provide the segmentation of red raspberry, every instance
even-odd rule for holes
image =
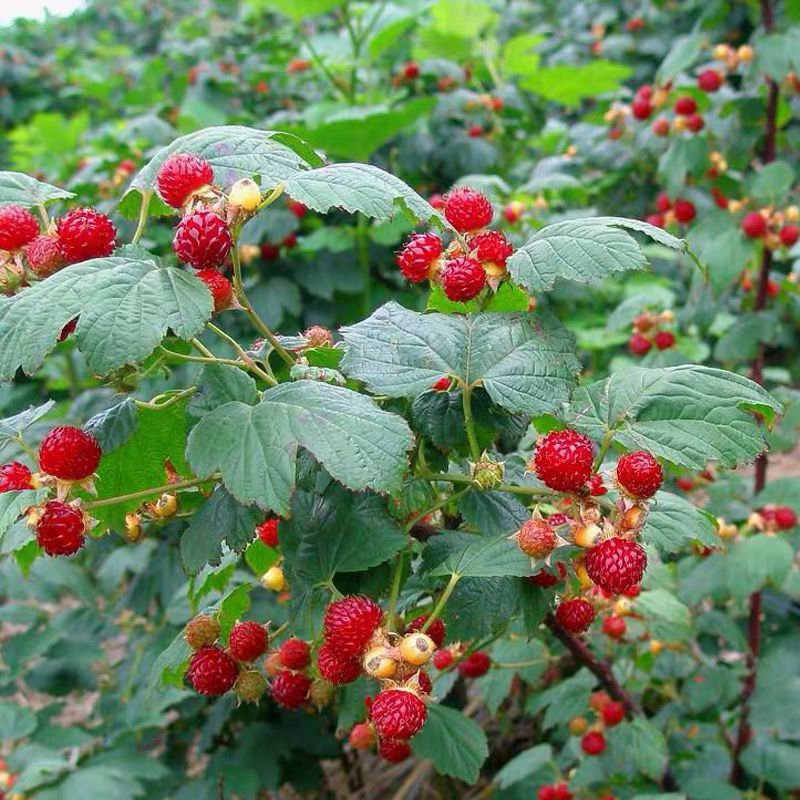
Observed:
[[[516,534],[517,545],[524,554],[534,559],[544,558],[556,547],[556,536],[554,531],[547,520],[533,518],[524,522]]]
[[[261,541],[268,546],[274,548],[278,547],[279,522],[279,518],[270,518],[256,528],[256,532]]]
[[[681,477],[676,480],[676,486],[683,491],[690,491],[694,488],[695,484],[695,480],[690,477]]]
[[[310,649],[308,643],[298,638],[290,638],[282,643],[278,651],[283,665],[288,669],[301,670],[308,666],[310,655]]]
[[[601,714],[604,724],[609,727],[613,727],[623,721],[626,715],[625,708],[621,703],[614,701],[609,701],[602,709]]]
[[[563,782],[552,786],[548,785],[540,787],[537,793],[537,800],[573,800],[573,794],[570,792],[567,784]]]
[[[294,233],[288,233],[284,238],[281,243],[284,248],[288,249],[292,249],[296,246],[298,242],[298,236]]]
[[[30,469],[25,465],[15,461],[0,466],[0,493],[12,491],[18,491],[32,488],[32,474]]]
[[[615,615],[611,615],[604,618],[602,624],[602,632],[611,639],[620,639],[626,632],[627,628],[624,618]]]
[[[779,238],[782,244],[787,247],[791,247],[797,242],[800,237],[800,227],[790,224],[782,227],[779,232]]]
[[[380,607],[372,600],[363,596],[350,595],[331,603],[326,611],[324,619],[324,637],[336,650],[341,657],[356,657],[362,654],[380,623],[383,613]]]
[[[278,246],[269,242],[261,243],[260,250],[261,258],[266,261],[272,261],[277,260],[280,254],[280,250]]]
[[[253,621],[243,621],[236,623],[231,631],[229,641],[229,651],[232,657],[239,661],[251,662],[258,658],[266,652],[268,645],[268,637],[265,627]]]
[[[548,588],[554,586],[560,582],[566,577],[567,573],[566,569],[563,563],[559,562],[557,565],[559,575],[557,575],[548,570],[544,569],[533,575],[527,578],[531,583],[541,588]],[[549,519],[552,521],[552,517]]]
[[[45,553],[51,556],[69,556],[78,552],[84,544],[86,527],[83,513],[79,509],[57,500],[51,500],[46,503],[42,515],[37,523],[36,536],[39,545]]]
[[[723,81],[722,75],[717,71],[713,69],[708,69],[703,71],[698,75],[697,82],[698,87],[703,91],[711,93],[718,91],[722,85]]]
[[[640,17],[633,17],[625,22],[625,30],[628,32],[634,33],[641,30],[646,27],[646,23],[644,19]],[[554,798],[554,800],[563,800],[560,798]]]
[[[448,649],[440,649],[434,652],[432,659],[433,666],[438,670],[443,670],[448,668],[453,663],[454,657],[452,652]]]
[[[197,271],[196,275],[207,287],[212,295],[214,311],[218,313],[229,307],[233,296],[233,288],[229,280],[216,269],[212,268],[205,268]]]
[[[293,200],[288,201],[288,209],[293,215],[299,219],[301,219],[308,213],[308,208],[301,202]]]
[[[336,647],[328,643],[323,645],[318,652],[318,668],[321,676],[329,682],[335,685],[341,685],[355,681],[361,675],[361,665],[356,657],[343,656],[338,653]]]
[[[239,667],[231,656],[218,646],[211,645],[203,647],[194,653],[190,660],[187,672],[187,679],[196,691],[200,694],[208,696],[220,696],[233,688],[239,673]]]
[[[369,712],[371,720],[381,740],[388,739],[408,740],[422,729],[427,717],[427,708],[424,702],[412,691],[404,689],[396,688],[380,691],[374,700]]]
[[[483,136],[484,130],[482,126],[477,124],[469,126],[467,130],[467,134],[469,138],[479,138]]]
[[[622,456],[618,461],[616,473],[619,484],[626,493],[634,498],[645,499],[652,497],[662,485],[663,479],[663,471],[657,460],[648,451],[637,451]]]
[[[693,203],[684,199],[677,199],[674,204],[673,208],[673,212],[677,221],[684,224],[688,224],[694,220],[696,216],[696,209]]]
[[[697,133],[701,131],[705,126],[705,122],[703,116],[699,114],[691,114],[686,119],[686,126],[689,131]]]
[[[491,202],[482,192],[468,187],[460,187],[448,194],[445,199],[444,214],[448,222],[459,232],[465,232],[478,230],[487,226],[491,223],[493,216],[493,210]]]
[[[134,172],[137,168],[137,163],[129,159],[124,159],[119,162],[117,169],[121,171],[126,173],[130,173]]]
[[[502,233],[497,231],[485,231],[474,236],[469,240],[469,244],[472,256],[482,262],[494,264],[500,267],[505,267],[507,259],[513,254],[514,248]]]
[[[39,224],[36,218],[26,209],[18,205],[13,204],[0,207],[0,250],[12,252],[18,250],[34,240],[39,235]]]
[[[464,659],[459,662],[457,669],[462,676],[469,678],[477,678],[486,674],[491,667],[491,660],[489,655],[484,651],[475,651]]]
[[[48,235],[39,235],[32,240],[25,250],[26,259],[31,270],[40,278],[44,278],[54,273],[65,263],[58,238]]]
[[[167,158],[160,168],[157,178],[157,190],[162,199],[169,205],[175,208],[179,208],[184,205],[190,194],[204,186],[213,182],[214,177],[211,165],[203,158],[194,154],[184,153],[177,153]]]
[[[442,243],[439,237],[431,233],[413,234],[407,241],[400,252],[396,256],[396,262],[405,278],[412,283],[420,283],[434,275],[433,266],[442,253]]]
[[[763,215],[757,212],[750,212],[742,218],[741,227],[742,231],[750,238],[759,238],[764,236],[767,231],[767,222]]]
[[[628,342],[628,349],[631,354],[637,356],[644,356],[650,351],[652,344],[648,338],[642,334],[637,332],[632,334]]]
[[[385,761],[395,764],[405,761],[411,754],[411,748],[407,741],[393,739],[379,741],[378,750],[379,754]]]
[[[412,80],[418,77],[420,72],[419,65],[413,61],[409,61],[404,65],[403,70],[403,77],[408,80]]]
[[[782,530],[787,530],[793,528],[797,525],[797,515],[793,508],[786,506],[781,506],[775,509],[774,516],[775,522],[778,528]]]
[[[659,331],[654,338],[654,343],[659,350],[669,349],[675,345],[676,339],[675,335],[670,331]]]
[[[450,387],[451,381],[448,376],[443,376],[435,381],[431,386],[431,390],[440,392],[443,391],[448,391]]]
[[[650,214],[645,217],[645,222],[656,227],[664,228],[666,224],[665,216],[661,214]]]
[[[655,203],[656,207],[659,212],[664,213],[668,211],[672,208],[672,202],[669,197],[665,192],[661,192],[657,195]]]
[[[94,473],[100,462],[102,452],[99,442],[90,434],[78,428],[70,426],[58,426],[50,431],[41,442],[38,455],[40,469],[45,473],[65,481],[77,481],[86,479]]]
[[[687,95],[678,98],[675,102],[673,107],[676,114],[683,116],[688,116],[697,112],[697,103],[693,97]]]
[[[440,273],[439,280],[446,296],[450,301],[465,302],[475,298],[482,290],[486,281],[486,273],[480,262],[468,256],[459,256],[446,262]]]
[[[273,678],[271,684],[271,693],[274,700],[277,704],[287,709],[297,709],[305,703],[312,685],[312,680],[307,675],[289,670],[281,670]]]
[[[646,120],[653,114],[654,109],[649,100],[643,97],[638,97],[631,103],[631,112],[634,118],[638,120]]]
[[[199,270],[217,266],[224,262],[232,246],[231,234],[223,218],[214,212],[205,210],[198,210],[184,217],[177,227],[173,241],[173,248],[179,260]]]
[[[446,627],[444,621],[440,618],[436,618],[431,624],[426,633],[433,641],[437,648],[442,647],[446,637]],[[408,633],[420,631],[428,619],[428,614],[424,614],[417,617],[407,624],[404,632]]]
[[[593,459],[592,441],[584,435],[570,429],[554,431],[538,440],[533,459],[536,476],[548,487],[562,492],[579,490],[586,482],[592,473]]]
[[[602,476],[598,473],[591,476],[587,484],[590,496],[602,496],[606,494],[608,490],[604,484]]]
[[[429,695],[432,691],[432,682],[430,677],[425,671],[419,670],[412,675],[405,683],[407,685],[412,682],[416,682],[420,689],[424,694]]]
[[[69,263],[75,263],[95,258],[110,256],[115,246],[116,230],[109,217],[91,208],[76,208],[57,220],[56,224],[58,240],[63,258]]]
[[[606,742],[605,737],[602,732],[596,731],[591,731],[584,735],[581,741],[581,748],[587,755],[594,756],[600,755],[606,748]]]
[[[654,135],[661,137],[669,136],[670,126],[668,119],[661,117],[663,118],[656,119],[652,124],[651,128]]]
[[[445,199],[443,195],[439,193],[434,193],[428,198],[428,202],[434,209],[439,210],[443,210],[445,207]]]
[[[648,84],[644,84],[637,89],[635,94],[636,98],[644,98],[649,100],[652,99],[654,93],[654,89],[652,85]]]
[[[77,317],[68,322],[64,326],[60,332],[58,341],[61,342],[65,341],[77,328],[78,319]]]
[[[376,739],[374,731],[368,723],[359,723],[354,726],[351,731],[349,737],[349,742],[354,748],[367,750],[371,749],[374,744]]]
[[[647,565],[646,553],[639,543],[613,536],[588,549],[584,557],[584,565],[589,576],[597,586],[613,594],[620,594],[641,582]]]
[[[586,630],[590,626],[594,619],[595,613],[594,609],[589,602],[581,598],[575,598],[562,601],[557,608],[555,614],[556,621],[566,630],[573,633],[580,633]]]

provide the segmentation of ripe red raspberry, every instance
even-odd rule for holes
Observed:
[[[308,208],[301,201],[290,200],[288,203],[288,209],[293,215],[299,219],[302,219],[308,213]]]
[[[643,97],[638,97],[631,103],[631,112],[634,118],[638,120],[646,120],[653,114],[654,109],[649,100]]]
[[[757,212],[748,212],[741,221],[741,228],[745,235],[751,238],[759,238],[764,236],[767,231],[767,222],[763,215]]]
[[[681,477],[676,480],[676,486],[683,491],[691,491],[695,486],[695,480],[690,477]]]
[[[269,242],[265,242],[260,245],[260,254],[262,259],[266,261],[272,261],[277,260],[280,254],[280,250],[279,246]]]
[[[590,496],[602,496],[606,494],[608,490],[604,484],[602,476],[598,473],[591,476],[587,484]]]
[[[403,762],[411,756],[411,748],[407,741],[392,739],[379,741],[378,750],[379,754],[385,761],[395,764]]]
[[[192,655],[187,672],[187,679],[196,691],[200,694],[208,696],[220,696],[233,688],[239,673],[238,666],[231,656],[218,646],[211,645],[202,648]]]
[[[665,218],[663,214],[650,214],[645,217],[645,222],[656,227],[664,228],[666,224]]]
[[[661,137],[665,137],[669,135],[670,129],[669,121],[665,118],[662,117],[655,120],[652,124],[651,128],[654,135]]]
[[[689,131],[697,133],[701,131],[705,126],[705,122],[702,115],[696,113],[689,115],[686,119],[686,127]]]
[[[517,544],[522,553],[534,559],[544,558],[556,547],[556,536],[554,531],[547,520],[532,518],[523,523],[515,535]]]
[[[584,735],[581,741],[581,748],[587,755],[594,756],[600,755],[606,748],[606,742],[605,737],[602,732],[596,731],[591,731]]]
[[[654,338],[654,343],[659,350],[669,349],[675,345],[676,339],[675,335],[670,331],[659,331]]]
[[[643,84],[636,90],[635,97],[638,98],[652,99],[654,93],[654,89],[652,85],[648,84]]]
[[[404,65],[403,70],[403,77],[408,80],[412,80],[418,77],[420,72],[419,66],[417,62],[413,61],[409,61]]]
[[[684,199],[677,199],[674,204],[673,208],[673,212],[677,221],[683,224],[688,224],[694,220],[696,216],[696,209],[693,203]]]
[[[480,262],[468,256],[459,256],[446,262],[440,272],[439,279],[446,297],[452,301],[463,302],[471,300],[477,296],[484,287],[486,280],[486,273]]]
[[[13,204],[0,207],[0,250],[12,252],[18,250],[35,239],[39,233],[39,224],[36,218],[26,209],[18,205]]]
[[[599,587],[613,594],[620,594],[641,582],[647,565],[646,553],[639,543],[613,536],[588,549],[584,557],[584,565],[590,578]]]
[[[434,193],[428,198],[428,202],[434,209],[439,210],[443,210],[445,206],[445,199],[443,195],[439,193]]]
[[[603,706],[601,714],[604,724],[609,727],[613,727],[623,721],[626,715],[625,709],[623,705],[616,701],[610,701]]]
[[[595,613],[594,609],[589,602],[581,598],[575,598],[562,601],[557,608],[555,614],[556,621],[566,630],[573,633],[580,633],[586,630],[590,626],[594,619]]]
[[[699,74],[697,80],[698,87],[703,91],[711,93],[718,91],[722,85],[723,81],[722,75],[717,71],[713,69],[706,69]]]
[[[32,488],[32,474],[30,469],[25,465],[15,461],[0,466],[0,493],[12,491],[18,491]]]
[[[253,621],[242,621],[236,623],[231,631],[229,641],[229,651],[232,657],[238,661],[251,662],[258,658],[266,652],[268,645],[268,637],[265,627]]]
[[[656,207],[659,212],[664,213],[668,211],[672,208],[672,202],[669,197],[665,192],[661,192],[657,195],[655,203]]]
[[[260,540],[267,546],[274,548],[278,547],[279,527],[280,518],[269,518],[255,529]]]
[[[446,627],[444,621],[440,618],[436,618],[431,624],[426,633],[433,641],[437,648],[442,647],[446,637]],[[428,619],[428,614],[424,614],[417,617],[407,624],[404,632],[408,633],[420,631]]]
[[[40,470],[63,481],[77,481],[86,479],[94,473],[100,462],[102,452],[99,442],[90,434],[78,428],[70,426],[58,426],[50,431],[41,442],[38,455]]]
[[[491,223],[493,216],[493,210],[491,202],[482,192],[468,187],[460,187],[448,194],[445,199],[444,214],[448,222],[460,233],[478,230],[487,226]]]
[[[427,717],[427,708],[424,702],[413,691],[396,688],[380,691],[374,700],[369,712],[371,721],[375,727],[380,739],[397,739],[406,740],[411,738],[422,729]]]
[[[661,486],[663,481],[663,471],[657,460],[648,451],[637,451],[621,456],[617,464],[617,479],[624,491],[629,495],[635,498],[645,499],[653,496]]]
[[[628,342],[628,349],[631,354],[637,356],[644,356],[650,351],[652,344],[648,338],[642,334],[637,332],[632,334]]]
[[[329,682],[335,685],[341,685],[355,681],[361,675],[361,666],[359,660],[355,657],[344,656],[338,653],[336,647],[330,644],[323,644],[318,653],[318,668],[321,676]]]
[[[780,530],[787,530],[793,528],[797,525],[797,515],[793,508],[786,506],[780,506],[775,509],[774,515],[775,523]]]
[[[203,158],[194,154],[178,153],[167,158],[160,168],[157,178],[157,190],[162,199],[169,205],[175,208],[179,208],[184,205],[190,194],[204,186],[213,182],[214,177],[211,165]]]
[[[593,451],[591,439],[571,429],[566,430],[554,431],[539,439],[534,454],[533,461],[536,475],[547,487],[563,492],[579,490],[591,476],[593,462]]]
[[[477,260],[486,263],[494,264],[500,267],[505,267],[507,259],[513,254],[514,248],[502,233],[495,231],[486,231],[473,236],[469,241],[471,253]]]
[[[351,731],[349,737],[349,742],[354,748],[368,750],[375,744],[376,738],[373,728],[367,723],[359,723],[354,726]]]
[[[214,212],[205,210],[198,210],[184,217],[177,227],[173,241],[173,248],[179,260],[199,270],[217,266],[224,262],[230,251],[232,244],[231,234],[223,218]]]
[[[298,709],[305,703],[312,685],[312,680],[305,674],[288,670],[281,670],[273,678],[271,684],[271,693],[274,700],[277,704],[287,709]]]
[[[202,269],[197,271],[196,275],[207,287],[212,295],[214,312],[219,313],[229,307],[233,296],[233,288],[230,281],[216,269],[212,268]]]
[[[474,124],[469,126],[467,130],[467,134],[469,138],[479,138],[483,136],[484,130],[482,126],[477,124]]]
[[[547,785],[540,788],[537,793],[537,800],[573,800],[574,795],[570,792],[567,784],[562,782],[554,785]]]
[[[352,595],[331,603],[326,611],[324,619],[324,636],[341,657],[355,657],[362,654],[380,623],[383,613],[380,607],[368,597]]]
[[[66,262],[75,263],[95,258],[110,256],[115,246],[116,230],[109,217],[91,208],[75,208],[56,221],[57,234],[62,255]]]
[[[432,661],[434,667],[438,670],[443,670],[449,667],[453,663],[454,657],[452,651],[448,649],[439,649],[433,654]]]
[[[604,634],[612,639],[620,639],[626,632],[627,628],[624,618],[615,615],[611,615],[604,618],[601,627]]]
[[[447,376],[443,376],[435,381],[431,386],[431,389],[434,391],[440,392],[449,390],[451,382],[450,378]]]
[[[782,227],[779,232],[779,238],[782,244],[787,247],[791,247],[797,242],[800,237],[800,228],[796,225],[790,224]]]
[[[486,674],[491,667],[491,657],[484,651],[476,651],[471,654],[459,662],[457,669],[462,676],[469,678],[477,678]]]
[[[86,527],[83,512],[72,506],[57,500],[51,500],[46,503],[42,514],[37,524],[36,537],[39,545],[46,554],[52,556],[69,556],[78,552],[84,544]]]
[[[412,283],[419,283],[433,277],[435,270],[433,266],[442,253],[442,243],[440,238],[432,233],[424,233],[420,234],[413,234],[407,241],[400,252],[396,256],[396,262],[404,277]]]
[[[282,665],[288,669],[301,670],[308,666],[310,655],[310,649],[308,643],[298,638],[290,638],[283,642],[278,650]]]
[[[298,236],[294,233],[288,233],[284,238],[281,243],[284,248],[289,249],[293,249],[297,245],[298,241]]]
[[[37,277],[44,278],[54,273],[65,263],[58,238],[50,235],[38,235],[26,247],[25,254],[29,267]]]
[[[567,573],[566,569],[563,563],[560,562],[557,564],[558,576],[549,570],[544,569],[527,578],[531,583],[541,588],[548,588],[554,586],[560,582],[566,577]]]
[[[673,107],[676,114],[683,116],[688,116],[695,113],[697,110],[697,104],[693,97],[687,95],[678,98],[675,102]]]
[[[424,670],[418,670],[404,680],[404,686],[415,685],[426,695],[430,695],[432,691],[432,681],[429,675]]]

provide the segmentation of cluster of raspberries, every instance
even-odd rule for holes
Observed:
[[[648,353],[654,345],[658,350],[669,350],[676,345],[676,337],[674,332],[668,328],[674,321],[674,313],[670,310],[666,310],[657,314],[647,311],[637,315],[632,324],[632,331],[628,343],[628,349],[631,354],[638,357],[642,357]]]
[[[462,187],[454,190],[443,199],[443,211],[445,218],[459,234],[446,248],[440,236],[430,232],[413,234],[395,258],[403,276],[412,283],[420,283],[426,280],[439,285],[450,301],[465,302],[476,298],[488,284],[494,290],[506,275],[506,262],[513,252],[513,247],[501,232],[487,229],[494,216],[492,204],[483,193],[468,187]]]

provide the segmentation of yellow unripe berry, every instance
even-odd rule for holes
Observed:
[[[592,523],[579,526],[575,529],[573,535],[573,540],[576,545],[583,548],[588,548],[593,545],[601,533],[600,527]]]
[[[364,657],[362,664],[365,672],[372,677],[380,679],[387,679],[393,677],[397,669],[397,663],[389,654],[387,648],[379,646],[369,650]]]
[[[713,56],[715,60],[725,61],[728,59],[731,49],[729,45],[725,44],[719,44],[714,47],[713,52]]]
[[[673,123],[673,130],[677,132],[682,132],[687,130],[687,118],[683,116],[678,116]]]
[[[790,222],[796,222],[800,221],[800,209],[797,205],[793,205],[787,207],[784,211],[785,219]]]
[[[405,636],[400,644],[400,654],[404,661],[415,666],[422,666],[428,662],[436,648],[436,645],[430,637],[423,633],[415,632]]]
[[[575,572],[582,589],[588,589],[595,585],[594,584],[587,571],[583,564],[577,564],[575,567]]]
[[[228,196],[228,201],[232,207],[241,209],[247,212],[252,212],[257,208],[261,201],[261,191],[257,184],[251,179],[246,178],[238,181],[232,186]]]
[[[654,655],[658,655],[662,651],[663,647],[663,642],[654,639],[649,642],[649,648],[650,652]]]
[[[739,61],[743,63],[748,63],[752,61],[754,57],[754,49],[749,45],[743,45],[738,48],[736,55]]]
[[[626,597],[619,597],[615,602],[613,607],[615,616],[626,616],[631,613],[632,607],[632,603],[630,599]]]
[[[588,729],[589,725],[587,720],[583,717],[578,716],[571,719],[568,723],[568,728],[571,733],[576,736],[583,735]]]
[[[126,538],[131,542],[135,542],[139,540],[142,534],[141,519],[141,515],[137,513],[128,513],[125,517],[125,530]]]
[[[151,510],[154,516],[162,519],[172,517],[177,512],[178,506],[177,496],[174,494],[166,493],[161,495],[157,501],[151,505]]]
[[[246,265],[249,264],[257,258],[260,254],[260,249],[257,245],[249,244],[243,244],[239,246],[239,253],[241,261]]]
[[[261,577],[261,585],[265,588],[277,592],[284,591],[287,587],[287,585],[283,569],[277,566],[273,566]]]

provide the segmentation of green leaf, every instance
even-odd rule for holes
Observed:
[[[2,171],[0,175],[0,206],[14,204],[29,208],[34,206],[43,205],[58,199],[67,199],[75,196],[73,193],[37,180],[24,173],[8,171]]]
[[[286,16],[297,22],[301,22],[307,18],[327,13],[344,4],[345,0],[247,0],[247,4],[254,9],[272,11]]]
[[[524,555],[514,541],[504,536],[495,537],[483,536],[454,531],[445,531],[430,540],[423,554],[427,575],[442,576],[457,574],[461,577],[493,577],[514,576],[523,577],[531,574],[531,559]]]
[[[533,714],[543,709],[547,708],[542,727],[546,730],[567,722],[572,718],[584,714],[588,706],[590,695],[597,683],[597,679],[587,669],[582,668],[574,675],[537,694],[530,696],[525,707],[526,713]]]
[[[762,344],[775,344],[780,330],[780,323],[777,314],[769,309],[761,312],[745,313],[738,317],[719,339],[714,349],[714,357],[720,362],[742,363],[752,360],[757,354]]]
[[[26,509],[38,504],[46,498],[48,492],[41,490],[23,490],[25,491],[4,492],[0,494],[0,538],[2,538],[9,529]]]
[[[785,200],[785,196],[792,186],[795,180],[795,175],[793,167],[785,161],[776,161],[766,165],[748,181],[746,191],[748,196],[752,196],[757,203],[775,205]]]
[[[783,743],[767,736],[758,736],[753,742],[746,747],[741,756],[741,762],[745,769],[753,775],[780,788],[787,789],[794,788],[800,785],[800,748],[787,743]]]
[[[31,709],[10,701],[0,701],[0,740],[9,742],[29,736],[37,728],[37,717]]]
[[[464,317],[439,314],[418,314],[391,302],[376,310],[368,319],[340,331],[348,347],[340,368],[348,376],[365,382],[371,391],[395,397],[413,397],[430,388],[433,382],[444,375],[460,378],[471,386],[481,384],[494,402],[509,410],[540,413],[554,410],[569,397],[579,366],[574,354],[574,339],[549,313],[480,314]]]
[[[623,227],[642,233],[662,245],[681,252],[686,251],[686,243],[661,229],[640,221],[614,217],[598,217],[570,220],[549,225],[536,232],[527,243],[513,254],[507,264],[509,273],[516,282],[532,293],[551,289],[559,278],[582,283],[597,281],[615,272],[646,269],[648,262],[639,244]]]
[[[55,406],[55,402],[50,400],[41,405],[29,408],[13,416],[0,420],[0,449],[10,442],[9,441],[22,438],[24,431],[31,425],[49,413]]]
[[[794,27],[784,32],[757,36],[754,40],[754,46],[756,54],[754,70],[759,73],[765,73],[780,83],[790,71],[800,69],[800,58],[798,58],[798,49],[800,45],[800,32]]]
[[[584,99],[616,91],[620,88],[621,83],[633,73],[629,66],[612,62],[602,59],[594,59],[591,63],[578,65],[570,64],[560,64],[544,67],[528,74],[518,82],[522,88],[539,95],[549,100],[569,106],[576,106]]]
[[[724,291],[741,275],[742,265],[746,263],[754,248],[752,241],[743,236],[736,219],[727,211],[715,210],[702,215],[701,219],[690,228],[688,238],[691,247],[705,266],[710,284],[717,293]]]
[[[636,602],[637,612],[642,613],[647,620],[654,638],[666,641],[683,641],[689,638],[691,630],[692,619],[690,610],[670,592],[663,589],[654,589],[640,594]]]
[[[781,405],[756,383],[734,373],[699,365],[682,365],[660,369],[632,368],[618,371],[609,378],[577,389],[571,404],[572,424],[599,441],[611,431],[615,441],[630,450],[648,449],[656,456],[691,469],[703,470],[709,460],[716,460],[725,467],[751,461],[765,448],[763,435],[752,411],[760,412],[769,423],[782,411]]]
[[[125,365],[140,362],[148,356],[170,330],[183,339],[190,339],[199,333],[212,313],[211,295],[199,279],[185,271],[157,265],[152,259],[122,255],[90,260],[70,266],[12,297],[0,299],[0,376],[11,379],[20,366],[28,375],[35,372],[56,345],[62,328],[69,322],[79,316],[76,332],[78,347],[85,356],[92,371],[103,374]]]
[[[687,175],[696,175],[702,172],[707,168],[708,160],[708,146],[705,137],[692,137],[688,138],[678,138],[674,140],[660,158],[658,164],[658,172],[664,181],[667,192],[673,195],[678,194],[686,181]]]
[[[222,641],[227,641],[230,631],[235,623],[244,617],[250,608],[251,603],[250,594],[252,587],[248,584],[242,584],[231,591],[220,601],[218,619],[221,630],[220,637]]]
[[[438,772],[455,777],[471,785],[477,782],[480,774],[480,768],[488,756],[488,745],[485,733],[479,725],[460,711],[437,704],[431,704],[428,708],[428,717],[424,727],[411,741],[414,752],[418,757],[431,760]]]
[[[523,780],[536,772],[552,760],[552,747],[548,744],[540,744],[523,751],[518,754],[503,766],[494,777],[494,781],[500,789],[504,789]]]
[[[242,370],[230,365],[218,364],[209,364],[204,367],[197,379],[196,383],[198,391],[191,399],[187,410],[193,417],[201,417],[205,414],[228,402],[237,401],[251,406],[258,402],[258,392],[256,384],[253,378]]]
[[[665,739],[660,730],[649,720],[641,716],[637,716],[626,726],[629,733],[628,745],[635,765],[638,771],[655,781],[660,780],[667,765],[669,756]]]
[[[259,404],[252,406],[236,401],[223,404],[204,416],[190,433],[187,449],[189,463],[198,475],[205,476],[219,470],[227,489],[241,502],[285,514],[295,482],[295,463],[298,446],[312,453],[335,479],[354,490],[369,488],[379,492],[389,492],[400,486],[407,462],[407,452],[412,444],[411,432],[402,417],[381,410],[370,399],[344,388],[310,381],[275,386],[265,391]]]
[[[716,523],[712,516],[684,498],[669,492],[659,491],[655,497],[655,501],[650,508],[642,534],[643,542],[655,545],[660,551],[668,553],[678,552],[697,542],[705,546],[713,547],[719,545]]]
[[[127,442],[133,434],[138,425],[138,407],[134,398],[125,398],[123,401],[103,411],[89,419],[84,426],[85,430],[97,438],[101,446],[103,454],[107,455]]]
[[[795,551],[785,538],[767,535],[754,535],[737,542],[731,547],[727,561],[729,591],[734,597],[743,598],[767,585],[780,586],[791,568]]]
[[[657,71],[657,78],[660,83],[665,83],[673,79],[681,72],[692,66],[702,50],[706,37],[700,33],[694,33],[676,38],[670,50]]]

